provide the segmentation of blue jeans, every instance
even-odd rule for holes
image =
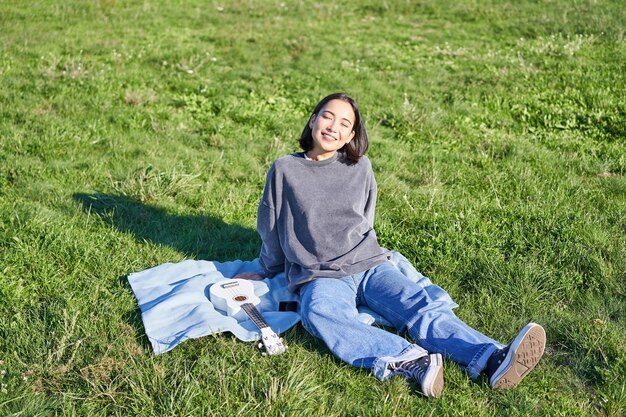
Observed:
[[[377,358],[399,356],[412,346],[405,338],[381,328],[368,325],[359,321],[357,306],[362,305],[366,306],[389,321],[400,332],[407,332],[418,345],[432,353],[441,353],[465,368],[471,378],[477,378],[485,367],[489,356],[503,345],[468,326],[455,315],[448,304],[432,300],[425,290],[406,277],[391,263],[387,262],[361,273],[341,278],[317,278],[300,289],[302,324],[309,333],[322,340],[336,357],[356,367],[371,368]]]

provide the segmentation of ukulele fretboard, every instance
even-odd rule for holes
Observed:
[[[240,306],[247,314],[254,323],[259,329],[264,329],[262,328],[270,327],[253,304],[251,303],[245,303]]]

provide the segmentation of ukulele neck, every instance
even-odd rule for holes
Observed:
[[[253,304],[251,303],[245,303],[240,306],[247,314],[249,317],[260,330],[264,328],[270,327]]]

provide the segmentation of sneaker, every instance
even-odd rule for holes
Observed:
[[[425,396],[435,398],[439,397],[443,389],[444,384],[443,377],[443,360],[441,354],[431,354],[417,359],[388,363],[388,369],[392,375],[400,374],[407,378],[416,382],[420,385],[422,392]]]
[[[495,351],[489,358],[485,372],[489,379],[490,386],[494,389],[506,389],[515,387],[538,363],[544,352],[546,340],[546,335],[543,327],[535,323],[529,323],[520,332],[511,344],[502,349]]]

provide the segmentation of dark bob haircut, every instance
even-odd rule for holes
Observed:
[[[312,117],[316,117],[328,102],[335,100],[341,100],[350,104],[355,114],[355,121],[353,127],[354,136],[352,140],[339,149],[347,160],[354,162],[358,162],[359,158],[367,152],[368,146],[368,136],[357,104],[351,97],[344,93],[335,93],[327,96],[320,101],[316,106],[306,124],[299,141],[300,146],[305,152],[313,149],[313,142],[312,131],[310,127],[310,121]]]

